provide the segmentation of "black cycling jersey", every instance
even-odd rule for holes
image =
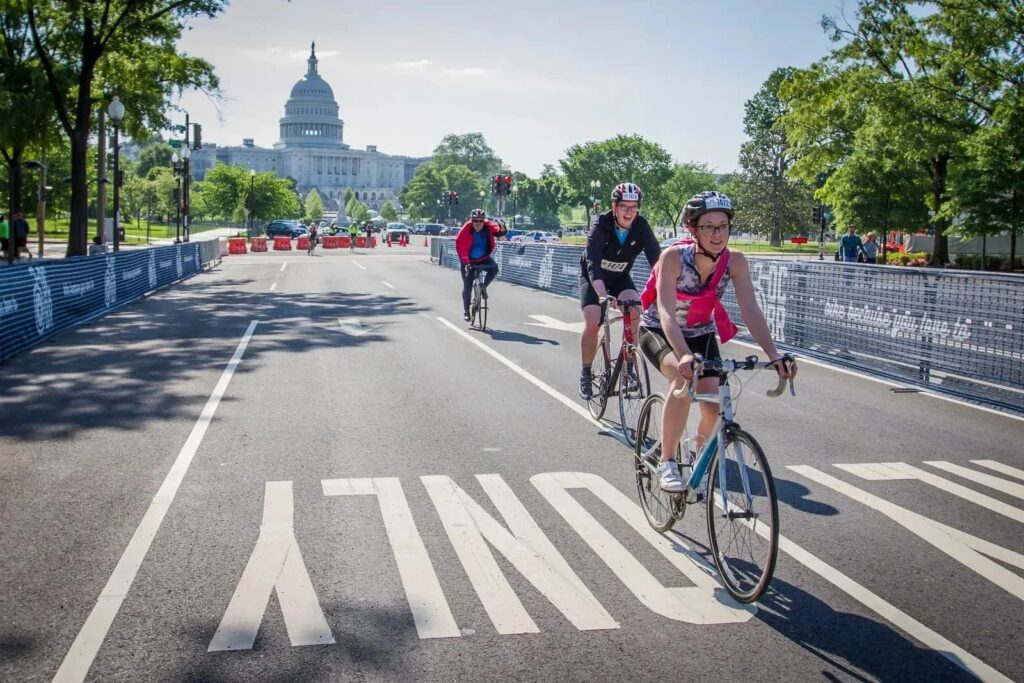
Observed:
[[[581,256],[581,276],[589,282],[596,280],[613,281],[629,274],[636,257],[643,252],[652,268],[657,263],[660,253],[660,246],[650,226],[642,216],[637,215],[630,227],[625,241],[621,243],[615,233],[616,222],[612,210],[598,216],[593,220],[588,237],[587,246]]]

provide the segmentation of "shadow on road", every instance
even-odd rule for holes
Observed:
[[[253,318],[261,321],[237,371],[244,374],[259,369],[261,357],[268,353],[302,354],[325,347],[352,347],[383,341],[383,317],[424,310],[403,297],[389,295],[327,292],[288,294],[246,290],[254,280],[218,277],[216,273],[202,273],[189,281],[132,304],[105,317],[63,332],[0,365],[0,414],[4,415],[2,434],[9,439],[29,441],[68,438],[86,429],[114,428],[133,432],[152,420],[180,416],[195,417],[195,405],[208,399],[210,386],[204,383],[201,395],[187,395],[170,378],[184,379],[202,373],[221,373]],[[338,318],[356,318],[366,323],[366,334],[312,334],[297,342],[294,328],[309,325],[339,329]]]

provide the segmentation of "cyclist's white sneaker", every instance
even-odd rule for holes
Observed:
[[[657,470],[660,488],[665,491],[675,493],[682,493],[685,489],[685,485],[680,475],[678,465],[675,460],[669,460],[660,464]]]

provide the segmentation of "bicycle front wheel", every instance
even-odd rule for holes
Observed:
[[[640,502],[650,526],[659,532],[668,531],[677,519],[673,512],[673,494],[662,490],[659,481],[652,468],[656,468],[661,459],[662,449],[662,416],[664,405],[664,398],[659,394],[652,394],[644,402],[639,413],[634,449],[636,482]]]
[[[640,350],[634,346],[627,349],[624,355],[625,363],[619,374],[619,387],[618,391],[620,422],[623,433],[628,445],[632,447],[636,445],[636,432],[639,415],[645,400],[649,394],[649,378],[647,368]]]
[[[482,332],[486,331],[487,317],[488,307],[487,300],[480,297],[479,290],[476,292],[477,302],[474,313],[474,325]]]
[[[727,437],[725,448],[724,484],[717,454],[711,464],[709,492],[707,498],[707,517],[709,538],[714,561],[726,590],[737,600],[744,603],[754,602],[762,595],[771,581],[777,557],[778,541],[778,506],[773,478],[763,450],[750,434],[737,429]]]

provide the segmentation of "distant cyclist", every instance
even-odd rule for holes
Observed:
[[[734,210],[730,198],[723,194],[707,191],[693,196],[684,207],[682,220],[692,239],[673,244],[663,252],[643,292],[642,300],[644,307],[640,332],[640,346],[648,361],[671,382],[664,404],[662,420],[662,459],[658,471],[661,489],[681,493],[685,488],[674,454],[687,422],[690,400],[688,394],[678,398],[674,393],[693,378],[693,354],[698,353],[707,359],[721,359],[716,333],[724,344],[738,332],[720,301],[730,281],[746,328],[771,361],[782,361],[757,302],[746,259],[742,253],[727,249]],[[698,430],[698,449],[713,431],[718,417],[718,404],[703,401],[700,405],[702,418]],[[719,380],[716,372],[704,371],[697,380],[696,392],[702,394],[717,394]],[[780,378],[796,377],[796,363],[777,362],[775,366]]]
[[[498,274],[498,267],[492,257],[495,246],[495,238],[506,234],[507,230],[504,226],[486,219],[485,212],[478,208],[471,211],[470,218],[462,227],[456,237],[456,250],[460,260],[463,285],[462,299],[465,321],[471,320],[469,308],[473,279],[473,267],[483,268],[486,272],[482,293],[482,298],[487,298],[487,287]]]
[[[584,320],[584,327],[581,339],[581,352],[580,397],[588,401],[592,399],[592,382],[591,365],[596,354],[598,330],[602,321],[601,300],[610,295],[622,300],[640,300],[629,272],[636,258],[642,251],[652,268],[658,260],[660,249],[657,239],[646,219],[638,213],[643,197],[642,189],[634,183],[625,182],[617,185],[611,193],[612,210],[594,217],[589,231],[586,248],[581,257],[580,290],[579,296]],[[630,320],[635,338],[638,331],[638,314]]]
[[[314,222],[309,225],[309,244],[307,254],[311,255],[314,250],[318,240],[318,225]]]
[[[348,228],[348,232],[350,239],[350,252],[354,251],[359,230],[358,225],[353,221]]]

